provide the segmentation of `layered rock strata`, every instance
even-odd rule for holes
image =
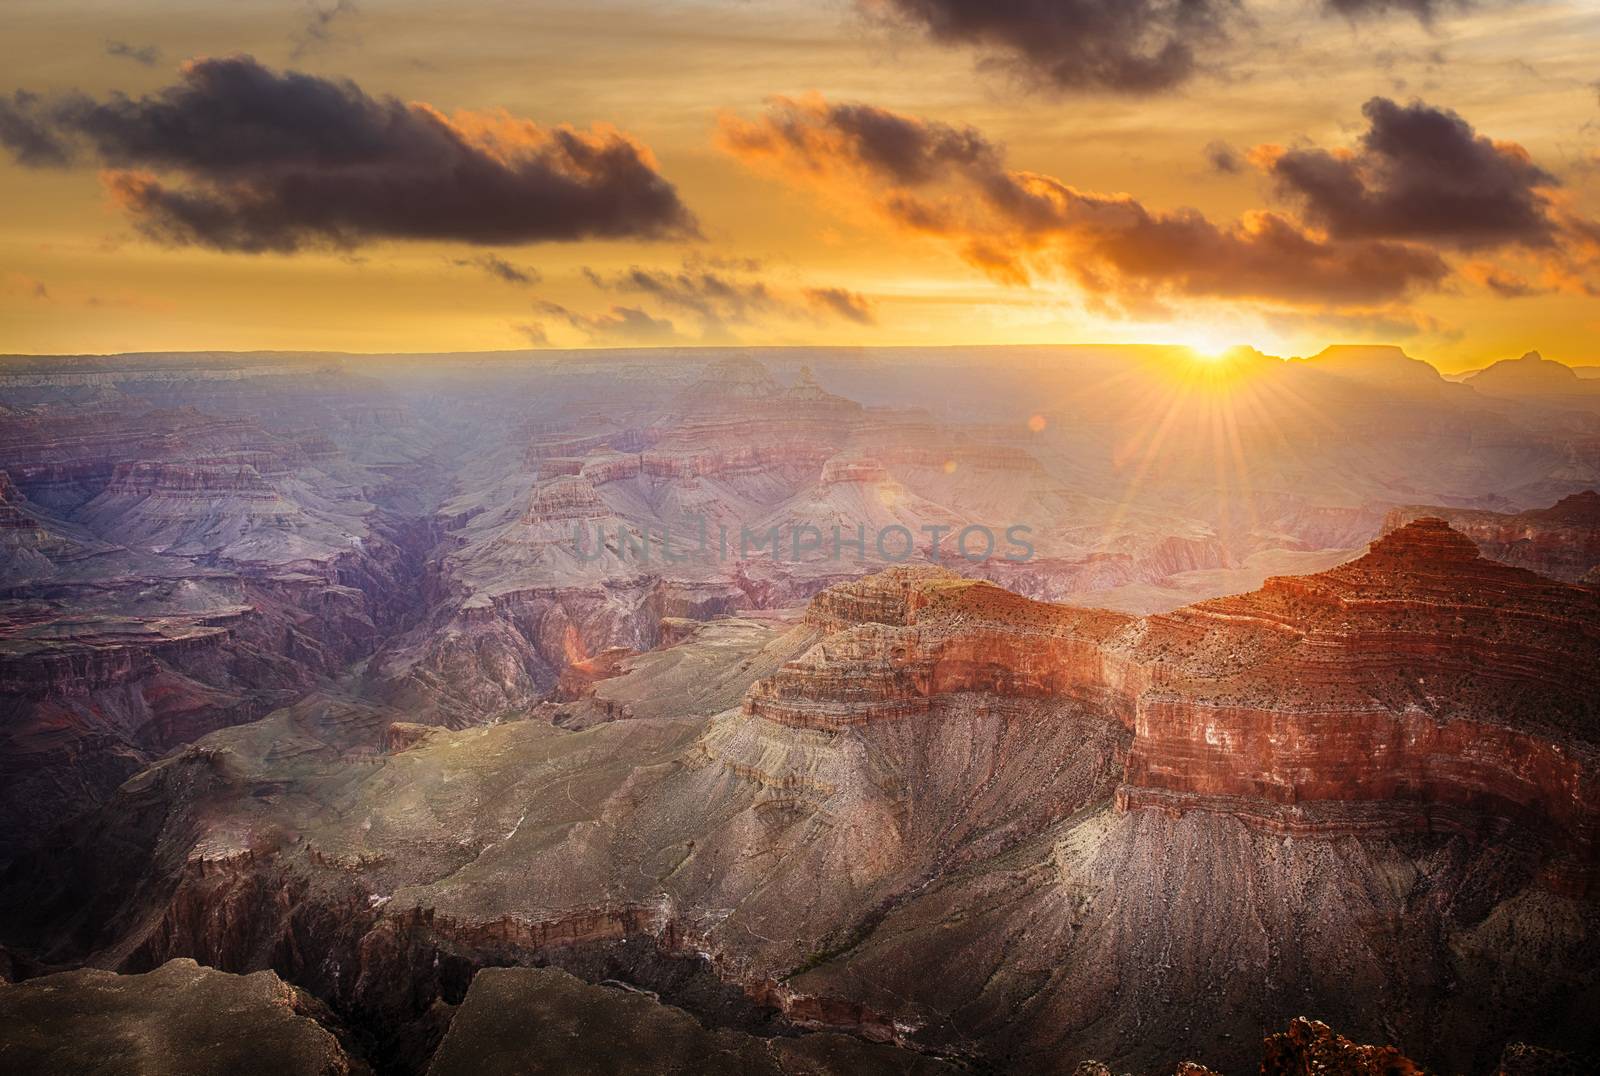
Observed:
[[[900,569],[825,590],[801,621],[692,631],[675,647],[619,659],[544,719],[450,732],[384,724],[356,743],[336,723],[295,711],[218,733],[141,775],[88,831],[70,870],[35,859],[13,870],[7,943],[29,971],[79,959],[139,971],[184,954],[236,971],[270,966],[362,1024],[401,1030],[460,997],[476,967],[554,962],[587,979],[623,978],[726,1028],[824,1028],[877,1036],[1012,1071],[1051,1071],[1086,1055],[1147,1072],[1200,1056],[1227,1069],[1256,1064],[1255,1037],[1305,1011],[1444,1067],[1486,1070],[1510,1039],[1583,1047],[1582,986],[1600,947],[1591,929],[1594,592],[1485,560],[1437,521],[1413,523],[1347,566],[1155,618],[1040,604],[939,570]]]
[[[1444,519],[1453,529],[1469,537],[1485,557],[1529,569],[1548,577],[1573,582],[1600,583],[1600,491],[1589,490],[1567,496],[1549,508],[1510,513],[1429,506],[1405,506],[1393,509],[1384,520],[1383,529],[1386,534],[1420,517],[1430,516]]]
[[[823,593],[812,605],[806,621],[829,634],[810,653],[751,689],[745,715],[793,727],[832,730],[923,714],[938,695],[977,691],[1004,697],[1067,698],[1119,720],[1135,733],[1119,800],[1124,806],[1211,807],[1292,832],[1471,826],[1479,818],[1514,820],[1552,838],[1580,864],[1592,863],[1600,808],[1596,807],[1595,699],[1600,698],[1600,594],[1490,562],[1441,521],[1427,518],[1375,542],[1367,557],[1316,576],[1275,578],[1253,594],[1207,602],[1141,621],[1115,614],[1044,605],[936,570],[897,570]]]

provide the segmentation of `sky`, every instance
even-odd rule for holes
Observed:
[[[1186,343],[1208,351],[1245,343],[1279,355],[1310,354],[1334,342],[1396,343],[1450,373],[1536,349],[1572,364],[1600,359],[1600,4],[1592,0],[732,0],[721,2],[328,0],[324,2],[7,0],[0,63],[0,352],[281,349],[386,352],[657,345]]]

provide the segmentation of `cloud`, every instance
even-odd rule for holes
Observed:
[[[519,322],[510,324],[511,329],[524,337],[532,347],[540,348],[550,346],[550,342],[547,332],[542,324],[534,322]]]
[[[820,313],[825,313],[863,325],[876,324],[876,315],[869,301],[861,294],[837,287],[806,288],[803,293],[808,305]]]
[[[748,273],[760,272],[766,267],[761,258],[717,255],[694,251],[686,255],[683,260],[684,268],[689,269],[706,268],[733,272]]]
[[[6,272],[0,279],[5,293],[25,296],[32,299],[43,301],[50,301],[52,297],[48,288],[42,280],[20,273]]]
[[[1396,12],[1412,15],[1425,24],[1431,24],[1437,15],[1447,7],[1463,9],[1469,6],[1466,0],[1322,0],[1322,7],[1327,13],[1353,19],[1381,16]]]
[[[118,40],[109,40],[104,47],[105,54],[110,57],[127,59],[147,67],[156,65],[161,59],[161,49],[153,44],[138,46]]]
[[[1226,174],[1238,174],[1244,170],[1245,162],[1235,148],[1226,142],[1217,139],[1205,145],[1204,154],[1208,164],[1214,172]]]
[[[1560,229],[1549,194],[1559,181],[1536,165],[1523,147],[1482,137],[1457,113],[1416,102],[1406,106],[1375,96],[1362,108],[1369,125],[1355,150],[1259,148],[1253,155],[1286,195],[1302,204],[1307,219],[1343,240],[1371,238],[1419,240],[1457,249],[1472,250],[1514,244],[1529,248],[1550,247]]]
[[[1542,294],[1546,292],[1510,270],[1485,262],[1474,261],[1462,266],[1463,275],[1472,281],[1488,289],[1501,298],[1518,298]]]
[[[1348,341],[1363,340],[1390,342],[1425,337],[1441,340],[1460,338],[1460,331],[1423,312],[1400,305],[1314,314],[1286,311],[1268,312],[1262,321],[1269,330],[1283,334],[1315,335]]]
[[[753,324],[760,318],[815,321],[834,317],[860,324],[872,324],[875,320],[870,305],[863,297],[838,287],[804,287],[797,291],[771,288],[764,280],[746,278],[764,268],[759,260],[690,254],[677,270],[633,266],[624,272],[606,274],[586,267],[583,271],[590,283],[604,291],[647,297],[662,308],[694,316],[705,341],[733,340],[729,327]]]
[[[1140,95],[1174,90],[1205,70],[1218,68],[1237,27],[1253,28],[1254,22],[1243,0],[856,0],[863,9],[918,32],[940,44],[977,49],[986,67],[999,67],[1019,74],[1032,84],[1053,91],[1103,91]],[[1430,25],[1447,9],[1467,9],[1472,0],[1317,0],[1322,14],[1352,21],[1398,13]],[[1483,0],[1507,5],[1515,0]]]
[[[540,300],[535,302],[535,309],[545,315],[559,318],[584,335],[590,343],[603,346],[657,345],[683,342],[671,320],[655,317],[638,308],[613,305],[606,314],[585,315],[553,302]],[[542,326],[535,326],[542,333]]]
[[[1038,84],[1057,90],[1104,90],[1135,95],[1170,90],[1188,80],[1200,66],[1195,49],[1220,42],[1239,5],[1233,0],[893,0],[866,0],[866,6],[920,29],[938,43],[977,47],[989,61],[1019,71]]]
[[[1226,298],[1325,307],[1391,302],[1417,289],[1437,285],[1450,271],[1437,252],[1401,242],[1331,239],[1282,214],[1257,211],[1220,225],[1193,209],[1153,211],[1128,195],[1083,192],[1049,175],[1008,169],[1003,149],[970,127],[954,127],[859,104],[835,104],[815,95],[801,100],[779,98],[755,121],[724,115],[718,134],[722,148],[747,163],[869,211],[904,232],[936,238],[997,280],[1024,285],[1044,274],[1074,279],[1091,299],[1123,311],[1148,308],[1170,297]]]
[[[163,242],[245,252],[289,252],[315,246],[351,247],[374,240],[450,240],[489,244],[622,238],[643,239],[681,238],[698,234],[694,218],[643,145],[611,128],[544,127],[502,112],[444,114],[426,104],[368,95],[354,83],[291,72],[277,73],[244,55],[190,61],[177,84],[137,100],[117,93],[100,102],[78,93],[50,100],[21,91],[0,102],[0,139],[21,163],[38,166],[70,164],[86,149],[108,169],[107,188],[146,234]]]
[[[23,90],[17,90],[8,98],[0,96],[0,144],[7,148],[18,163],[33,167],[58,167],[67,165],[72,159],[74,148],[70,140],[57,130],[49,118],[43,115],[43,101],[39,95]]]
[[[348,18],[359,13],[359,9],[354,0],[336,0],[329,7],[320,7],[313,3],[308,3],[309,10],[306,21],[290,36],[294,46],[289,56],[294,60],[299,60],[309,52],[331,43],[334,37],[336,21],[348,21]]]
[[[490,276],[507,283],[521,285],[535,285],[543,279],[537,269],[517,265],[491,253],[473,257],[452,259],[452,265],[465,268],[470,267],[479,269]]]
[[[625,272],[607,276],[588,269],[584,273],[595,286],[603,289],[648,296],[664,306],[697,316],[706,326],[749,323],[755,314],[779,310],[782,305],[762,281],[739,281],[727,273],[708,268],[671,271],[634,266]]]

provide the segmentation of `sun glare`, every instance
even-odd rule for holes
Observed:
[[[1237,346],[1237,334],[1218,327],[1177,327],[1178,331],[1173,334],[1175,343],[1186,349],[1193,361],[1205,364],[1213,364],[1223,361]]]
[[[1220,334],[1213,339],[1206,340],[1192,339],[1176,348],[1170,367],[1173,378],[1191,390],[1213,392],[1223,391],[1234,392],[1249,373],[1253,364],[1243,360],[1254,352],[1249,347],[1235,343],[1222,343]]]

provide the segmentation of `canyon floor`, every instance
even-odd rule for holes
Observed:
[[[1600,427],[1592,410],[1450,384],[1393,349],[1336,349],[1310,360],[1252,359],[1227,393],[1158,349],[1055,349],[975,356],[820,350],[553,357],[144,356],[13,363],[0,377],[0,717],[0,1056],[39,1071],[160,1071],[159,1057],[193,1057],[192,1071],[447,1073],[472,1071],[1071,1072],[1091,1059],[1115,1072],[1298,1071],[1321,1051],[1363,1071],[1547,1072],[1597,1049],[1596,833],[1600,823]],[[856,529],[909,535],[906,557],[870,538],[840,557],[826,543]],[[968,531],[1001,542],[987,560],[962,556]],[[226,1044],[210,1013],[238,1013]]]

